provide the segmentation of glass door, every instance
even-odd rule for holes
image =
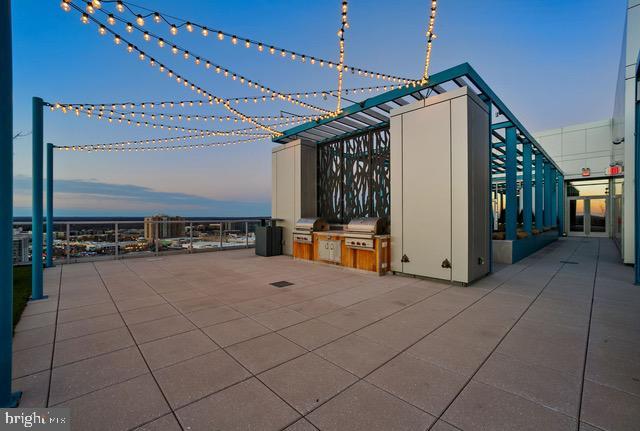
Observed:
[[[591,198],[588,200],[589,204],[589,235],[598,236],[607,236],[607,198]]]
[[[569,199],[569,209],[568,214],[569,230],[569,234],[575,236],[608,236],[607,203],[608,197],[578,197]]]

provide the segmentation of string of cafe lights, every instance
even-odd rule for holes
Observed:
[[[87,1],[87,11],[100,9],[103,3],[115,3],[116,12],[123,13],[129,12],[135,18],[135,22],[142,27],[146,24],[146,19],[151,17],[156,24],[164,23],[169,26],[169,32],[175,36],[181,28],[185,28],[188,33],[193,33],[197,30],[203,37],[215,36],[218,41],[230,40],[232,45],[237,46],[241,41],[240,45],[248,49],[254,47],[260,52],[268,51],[274,58],[278,52],[278,57],[285,59],[297,60],[303,63],[322,67],[326,65],[330,68],[338,67],[339,63],[284,48],[278,46],[210,27],[161,12],[156,11],[121,0]],[[420,82],[415,80],[378,72],[343,64],[342,69],[347,72],[368,78],[379,79],[402,84],[416,84]],[[113,14],[109,14],[111,19],[115,21],[117,17]],[[61,7],[66,10],[65,1],[63,0]],[[142,13],[135,9],[146,12]]]
[[[264,133],[256,133],[260,128],[256,127],[228,130],[210,130],[194,128],[189,128],[182,126],[138,120],[128,118],[122,113],[116,117],[112,116],[117,113],[113,111],[104,112],[99,110],[96,114],[94,111],[85,111],[84,114],[88,118],[94,118],[100,120],[106,120],[110,123],[115,123],[139,127],[141,126],[170,131],[179,131],[187,133],[197,133],[205,136],[256,136],[263,137],[268,135]],[[74,110],[75,116],[80,116],[81,112],[78,107]],[[62,107],[61,110],[65,114],[69,112],[66,107]],[[54,109],[55,105],[47,104]]]
[[[293,98],[253,80],[247,78],[233,71],[202,56],[198,55],[179,45],[169,40],[147,31],[137,25],[119,18],[114,18],[102,9],[97,9],[92,6],[92,2],[89,0],[81,18],[84,23],[88,23],[88,14],[93,14],[97,10],[108,16],[107,21],[110,25],[115,25],[117,21],[125,24],[126,32],[131,33],[136,30],[143,35],[143,39],[147,42],[155,39],[160,48],[169,47],[172,54],[178,55],[187,61],[192,58],[195,65],[204,65],[205,68],[213,70],[216,74],[248,86],[249,88],[254,87],[262,93],[270,94],[274,99],[276,98],[305,108],[314,110],[325,113],[331,112],[330,111]],[[107,29],[104,25],[100,25],[98,29],[100,35],[107,35]],[[73,2],[75,0],[63,0],[63,2],[78,8]]]
[[[232,122],[236,123],[239,121],[236,117],[226,116],[210,116],[195,114],[190,115],[159,113],[150,113],[143,111],[109,111],[109,116],[115,116],[119,119],[126,120],[128,116],[130,119],[138,118],[144,118],[148,117],[155,122],[156,119],[181,122],[184,121],[189,122],[193,121],[214,122]],[[252,116],[253,120],[264,122],[269,122],[269,125],[274,127],[298,124],[316,119],[318,117],[310,116],[294,117],[260,116],[258,117]],[[277,121],[275,124],[270,122]]]
[[[154,101],[132,102],[128,101],[124,102],[94,103],[55,103],[55,108],[60,109],[65,106],[69,111],[78,106],[81,111],[86,110],[106,109],[110,108],[115,111],[120,109],[124,110],[138,108],[144,110],[149,110],[159,108],[169,108],[203,106],[208,104],[213,105],[213,100],[201,100]],[[400,87],[395,85],[385,85],[381,86],[359,87],[343,89],[342,91],[345,95],[361,93],[362,94],[382,91],[393,90]],[[329,96],[337,97],[337,89],[330,90],[318,90],[306,92],[282,93],[286,96],[291,96],[297,98],[321,97],[325,99]],[[272,101],[277,99],[270,96],[266,97],[245,96],[228,98],[228,100],[236,104],[242,102],[247,103],[252,101],[256,103],[260,101]],[[316,118],[316,116],[307,116],[295,114],[289,114],[299,117]],[[250,116],[259,121],[266,117],[262,116]],[[267,116],[266,118],[276,118],[276,116]]]
[[[127,44],[127,51],[130,53],[137,52],[139,60],[144,61],[149,58],[149,65],[153,67],[157,67],[161,73],[166,73],[168,77],[175,78],[176,83],[182,85],[203,96],[211,101],[212,99],[217,104],[221,104],[228,110],[240,118],[243,122],[246,121],[270,133],[274,136],[279,136],[283,133],[254,120],[238,110],[231,107],[228,100],[214,95],[204,90],[199,86],[180,75],[175,73],[163,63],[156,61],[153,57],[148,57],[146,53],[142,50],[110,29],[107,29],[102,22],[91,16],[83,12],[81,8],[72,3],[72,0],[63,0],[63,2],[81,13],[81,21],[86,24],[93,22],[114,36],[114,42],[119,45],[123,42]]]
[[[171,150],[204,148],[234,145],[244,142],[253,142],[264,139],[268,136],[261,136],[241,141],[221,142],[201,144],[179,145],[166,146],[162,147],[154,144],[173,140],[199,138],[205,135],[201,133],[197,135],[179,137],[152,139],[144,141],[130,141],[130,143],[119,143],[119,147],[114,144],[100,144],[93,146],[84,146],[77,151],[165,151]],[[257,128],[267,131],[276,136],[282,133],[257,122],[264,121],[264,117],[250,117],[231,107],[232,101],[237,104],[241,101],[248,102],[252,97],[225,99],[212,95],[179,75],[176,75],[169,69],[167,73],[171,78],[175,77],[177,82],[185,86],[208,98],[206,102],[210,104],[221,104],[228,110],[242,120],[255,124]],[[352,89],[342,89],[342,74],[339,75],[339,90],[295,93],[278,93],[278,99],[284,96],[288,99],[306,97],[316,97],[320,93],[325,99],[328,94],[339,98],[336,112],[330,112],[316,118],[324,118],[338,115],[340,108],[340,100],[343,90],[347,95],[349,91],[356,92],[385,90],[389,87],[393,90],[394,86],[363,87]],[[420,81],[398,79],[405,85],[398,85],[398,87],[422,84],[427,84],[432,42],[437,37],[433,32],[437,4],[436,0],[432,0],[431,13],[427,34],[427,49],[424,73]],[[114,35],[114,40],[117,44],[123,41],[128,44],[127,49],[130,53],[135,51],[141,60],[145,59],[146,53],[130,43],[113,31],[109,30],[100,22],[87,16],[75,5],[71,4],[73,0],[62,0],[64,10],[69,4],[82,14],[82,22],[87,23],[91,20],[100,26],[98,31],[102,34],[108,32]],[[343,1],[343,27],[339,33],[341,41],[340,48],[341,60],[338,65],[339,72],[349,71],[349,67],[344,64],[344,29],[349,27],[346,18],[346,1]],[[167,70],[166,66],[150,57],[150,65],[158,68],[163,73]],[[189,103],[191,107],[196,102],[200,107],[205,103],[202,99],[194,101],[179,101],[180,106],[184,106],[184,102]],[[102,2],[98,0],[87,1],[87,6],[100,8]],[[272,97],[253,98],[254,102],[276,99]],[[369,74],[374,77],[373,73],[362,70],[352,68],[352,73],[356,70],[361,74]],[[154,146],[130,146],[143,142],[150,142]],[[384,79],[390,75],[376,74],[375,77]],[[155,102],[149,102],[152,110]],[[72,148],[60,147],[60,149],[67,150]],[[145,109],[146,102],[140,104]],[[218,116],[222,118],[229,120],[229,117]],[[188,130],[183,127],[175,130]],[[167,102],[173,107],[174,102]],[[92,110],[96,105],[89,105]],[[332,68],[332,63],[328,63]],[[295,60],[295,54],[292,59]]]
[[[163,146],[155,145],[142,144],[142,146],[133,146],[137,143],[142,143],[148,141],[127,141],[114,143],[102,144],[74,145],[68,146],[55,146],[54,149],[58,151],[95,152],[134,152],[157,151],[166,151],[187,150],[198,149],[215,148],[252,143],[267,139],[267,137],[230,141],[202,143],[194,144],[170,145]]]
[[[425,64],[423,76],[421,82],[422,85],[427,84],[429,77],[429,70],[433,39],[437,37],[433,32],[434,28],[437,9],[437,0],[431,0],[431,8],[427,31],[426,35],[427,39],[427,43],[425,59]]]
[[[345,32],[349,27],[349,24],[347,18],[347,14],[348,4],[347,0],[343,0],[341,8],[341,26],[338,32],[339,40],[339,63],[337,68],[338,70],[338,85],[337,96],[336,113],[340,113],[341,111],[342,90],[343,82],[343,77],[345,53],[345,40],[344,36]]]
[[[167,119],[171,121],[202,121],[206,122],[211,121],[228,122],[232,121],[236,123],[239,121],[237,117],[214,115],[188,114],[147,111],[118,111],[116,105],[107,106],[103,104],[98,105],[47,103],[52,111],[58,110],[64,113],[71,112],[75,112],[77,116],[81,113],[92,114],[97,110],[99,115],[105,116],[105,112],[111,117],[116,116],[116,118],[124,120],[128,117],[133,118],[139,117],[144,118],[148,117],[155,121],[158,117],[161,120]],[[279,125],[296,124],[317,119],[320,116],[312,116],[284,113],[279,115],[259,116],[250,116],[253,120],[264,122],[278,121],[278,124],[269,124],[272,125]],[[133,107],[137,106],[133,103],[130,105],[124,104],[118,105],[125,109],[129,106]],[[140,106],[144,109],[145,105],[144,103]]]

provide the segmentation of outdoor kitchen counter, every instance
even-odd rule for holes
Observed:
[[[303,256],[293,256],[301,258],[362,270],[376,272],[381,275],[385,274],[390,268],[390,235],[370,235],[365,233],[342,230],[325,231],[313,232],[313,243],[309,245],[309,251]]]

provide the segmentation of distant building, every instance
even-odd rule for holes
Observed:
[[[145,217],[144,222],[144,236],[146,240],[152,241],[156,239],[184,237],[185,235],[185,228],[184,217],[163,215],[161,214],[148,217]],[[157,226],[157,232],[156,229],[156,224]],[[156,237],[156,231],[157,233],[157,238]]]
[[[29,260],[29,248],[30,236],[28,233],[18,230],[14,230],[13,239],[13,263],[16,264],[27,263]]]

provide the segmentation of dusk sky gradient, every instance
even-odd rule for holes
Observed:
[[[564,0],[439,0],[431,69],[432,74],[464,62],[470,63],[531,132],[611,118],[620,52],[626,1]],[[138,153],[87,153],[55,152],[55,216],[140,216],[160,212],[186,216],[243,216],[270,215],[271,141],[234,146],[178,152]],[[196,95],[127,52],[124,45],[116,46],[110,36],[99,37],[96,25],[81,25],[78,12],[63,12],[57,0],[13,0],[14,81],[14,132],[31,132],[31,96],[39,96],[49,102],[98,103],[197,99]],[[304,53],[337,61],[340,0],[259,1],[135,0],[136,4],[219,29]],[[346,34],[346,64],[416,79],[421,75],[424,59],[426,25],[430,1],[422,0],[350,0],[349,7],[350,28]],[[145,27],[243,75],[285,93],[337,88],[337,70],[295,62],[230,43],[182,30],[174,37],[169,34],[167,25],[158,25],[148,19]],[[92,144],[186,134],[140,128],[46,110],[44,140],[60,145]],[[251,96],[261,93],[209,71],[126,32],[120,23],[113,29],[202,87],[222,97]],[[30,215],[31,136],[15,140],[15,216]],[[272,115],[284,110],[307,115],[314,112],[282,102],[240,104],[236,107],[249,115]],[[346,74],[344,87],[379,86],[382,82]],[[191,122],[184,126],[233,130],[247,124]],[[227,115],[221,106],[182,109],[184,113]],[[333,109],[336,100],[309,99],[310,103]],[[104,9],[114,9],[112,4],[104,3]],[[216,137],[203,142],[229,139]]]

